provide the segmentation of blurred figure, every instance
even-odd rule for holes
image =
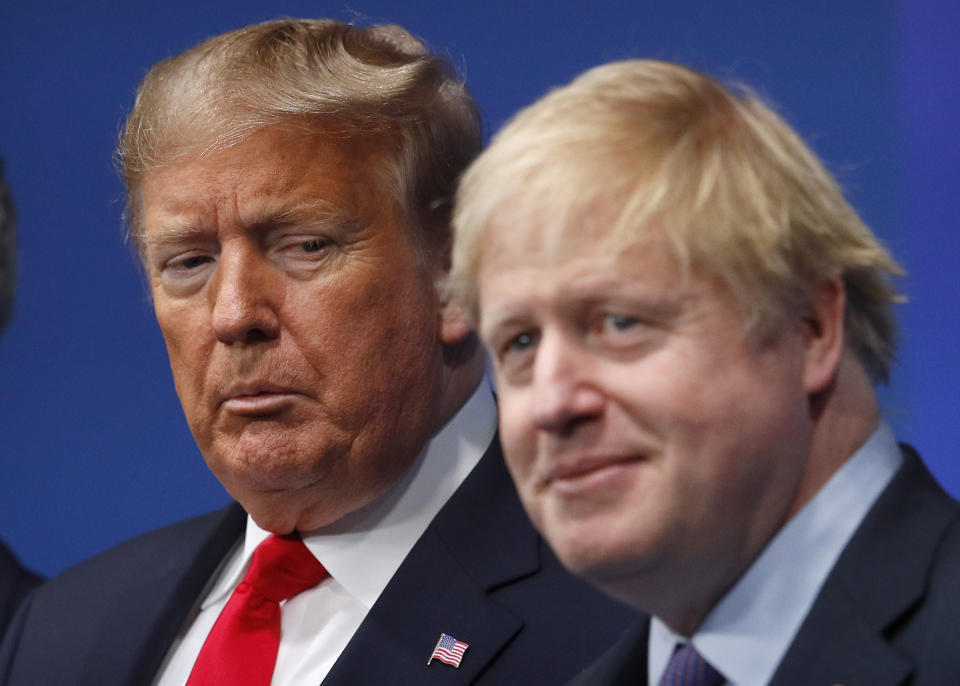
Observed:
[[[555,684],[577,672],[627,625],[628,611],[564,571],[528,522],[509,480],[496,437],[496,407],[484,374],[483,350],[458,308],[440,297],[434,285],[448,270],[450,239],[449,217],[456,178],[481,148],[476,104],[448,64],[399,26],[359,28],[328,20],[282,20],[231,31],[154,66],[142,82],[120,143],[132,236],[144,264],[182,408],[206,463],[240,505],[136,539],[59,576],[35,596],[5,660],[11,684],[245,684]]]
[[[11,318],[14,300],[17,256],[16,219],[12,199],[3,177],[3,163],[0,159],[0,333],[2,333]],[[41,582],[40,577],[23,568],[11,551],[0,541],[0,638],[5,633],[7,626],[20,603],[33,588]]]
[[[597,67],[518,114],[468,171],[457,194],[452,288],[472,310],[493,357],[500,405],[500,428],[508,465],[527,511],[567,568],[652,618],[645,619],[575,684],[960,684],[960,659],[954,648],[960,636],[960,507],[931,477],[914,450],[898,443],[879,413],[873,383],[886,381],[895,349],[892,279],[902,271],[848,204],[821,162],[776,114],[748,91],[727,89],[705,75],[672,63],[638,60]]]

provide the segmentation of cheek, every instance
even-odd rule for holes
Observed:
[[[302,321],[301,327],[312,327],[316,341],[327,339],[341,345],[352,340],[357,345],[376,344],[378,339],[389,338],[403,339],[413,345],[420,343],[426,333],[431,338],[436,338],[438,327],[432,285],[410,272],[397,273],[394,278],[386,278],[370,265],[356,266],[352,273],[343,273],[336,278],[302,288],[297,287],[289,289],[284,304],[285,311],[291,315],[291,319]]]
[[[365,273],[364,278],[355,278],[326,283],[323,288],[300,289],[287,295],[284,322],[290,343],[284,348],[288,358],[299,366],[308,366],[319,381],[318,392],[327,410],[353,431],[371,436],[389,432],[394,424],[411,423],[405,434],[415,433],[429,409],[439,358],[436,319],[432,303],[423,290],[415,288],[407,281],[378,280]]]
[[[500,437],[509,471],[520,489],[529,488],[535,457],[536,429],[529,420],[530,416],[528,404],[530,395],[522,391],[506,389],[500,389],[498,396]]]
[[[178,384],[191,381],[198,383],[202,380],[201,367],[205,364],[206,356],[201,354],[202,345],[196,336],[184,330],[186,326],[163,328],[164,338],[169,359],[174,377]]]
[[[191,348],[195,347],[198,340],[198,329],[207,321],[207,316],[194,301],[172,300],[157,292],[159,288],[153,287],[154,311],[156,320],[162,332],[171,361],[176,357],[190,358]]]
[[[155,306],[156,317],[164,338],[172,374],[176,389],[189,421],[193,422],[195,413],[201,403],[201,397],[212,350],[213,334],[205,335],[203,330],[204,322],[202,314],[189,308],[179,308],[167,306]]]
[[[721,503],[725,509],[750,512],[757,505],[758,493],[780,492],[783,488],[782,480],[790,483],[803,459],[794,453],[806,442],[803,397],[801,393],[790,393],[789,380],[770,375],[728,379],[724,390],[689,398],[688,404],[674,415],[674,424],[669,428],[675,458],[669,466],[675,472],[670,476],[679,499],[690,499],[701,493],[703,503]]]

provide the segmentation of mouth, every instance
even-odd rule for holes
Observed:
[[[558,464],[549,471],[543,481],[544,489],[565,497],[580,496],[614,490],[623,486],[637,468],[644,464],[645,460],[642,456],[628,455],[630,456],[617,455],[613,456],[593,456],[583,457],[571,462]]]
[[[240,416],[257,416],[272,415],[285,411],[294,403],[301,394],[290,388],[268,383],[254,383],[235,386],[226,393],[222,401],[222,407],[232,414]]]

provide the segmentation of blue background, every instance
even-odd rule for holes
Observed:
[[[219,506],[228,498],[205,467],[182,416],[145,288],[121,235],[122,188],[111,166],[111,148],[137,83],[152,63],[219,32],[279,16],[328,16],[365,23],[396,22],[418,34],[460,66],[495,132],[512,112],[585,69],[609,60],[645,55],[681,61],[724,78],[747,81],[775,102],[840,178],[855,206],[911,271],[904,287],[912,302],[901,310],[903,333],[901,363],[881,401],[900,438],[915,443],[950,490],[960,494],[960,472],[953,454],[958,437],[958,286],[951,273],[960,251],[953,214],[960,185],[960,152],[955,131],[960,115],[959,3],[954,0],[830,0],[795,3],[699,0],[559,2],[472,2],[356,0],[348,7],[335,2],[141,0],[137,2],[37,0],[0,5],[0,151],[21,218],[21,272],[15,318],[0,344],[0,533],[28,564],[48,575],[139,532]]]

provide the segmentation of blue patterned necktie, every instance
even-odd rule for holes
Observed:
[[[710,665],[696,650],[692,644],[688,643],[677,647],[672,656],[662,677],[659,682],[659,686],[722,686],[725,682],[725,678]]]

